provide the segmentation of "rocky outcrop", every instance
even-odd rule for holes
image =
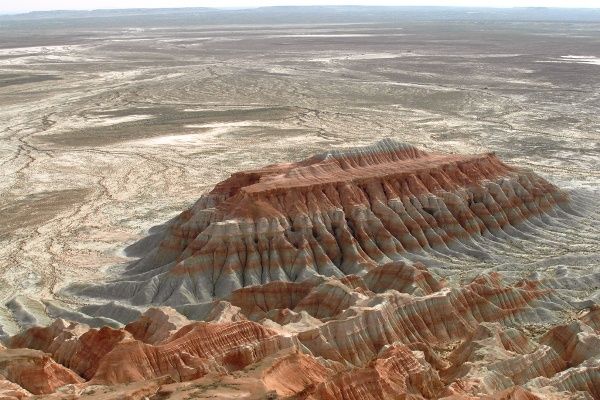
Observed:
[[[432,294],[417,296],[390,290],[380,294],[363,290],[345,310],[320,318],[298,308],[313,294],[328,299],[345,298],[335,293],[352,293],[351,287],[333,278],[308,281],[314,287],[302,297],[263,303],[262,315],[256,322],[245,320],[230,322],[191,322],[169,308],[151,309],[122,329],[105,328],[95,329],[59,320],[47,328],[33,327],[9,341],[11,348],[2,352],[25,352],[26,357],[11,356],[9,364],[27,366],[0,371],[7,380],[34,393],[46,393],[71,382],[71,391],[82,394],[109,387],[117,393],[187,393],[194,387],[207,387],[207,392],[226,399],[231,389],[263,394],[248,398],[279,397],[301,399],[368,399],[390,398],[501,399],[565,398],[560,392],[577,391],[595,398],[599,381],[597,371],[599,333],[584,321],[592,321],[590,313],[584,314],[580,320],[554,327],[535,340],[520,327],[535,324],[545,308],[556,303],[551,292],[530,281],[508,286],[498,274],[480,276],[461,288],[442,288]],[[48,375],[43,378],[54,386],[32,387],[19,370],[38,374],[41,368]],[[272,294],[274,285],[268,284],[266,290],[256,287],[251,293]],[[44,360],[44,368],[26,364],[31,357]],[[16,349],[17,346],[34,346],[43,350]],[[253,305],[243,309],[256,312]],[[253,304],[262,302],[252,297]],[[22,390],[16,385],[9,390]],[[294,306],[295,312],[284,305]]]
[[[27,347],[39,350],[51,354],[56,361],[71,369],[84,378],[89,379],[95,374],[101,359],[109,353],[119,343],[133,340],[132,336],[125,330],[106,327],[99,329],[90,329],[86,326],[70,323],[59,319],[47,328],[34,328],[11,339],[10,344],[12,348],[23,348]]]
[[[413,264],[408,264],[404,262],[392,262],[383,265],[368,272],[363,278],[366,285],[370,290],[377,293],[381,293],[391,289],[401,292],[419,296],[430,294],[441,290],[445,285],[432,275],[422,263],[416,262]]]
[[[117,346],[99,362],[97,371],[92,380],[93,383],[111,384],[124,383],[151,379],[167,375],[172,377],[175,381],[185,381],[200,377],[210,372],[225,372],[238,370],[282,349],[294,346],[294,342],[291,338],[283,337],[258,324],[248,321],[234,323],[211,324],[207,323],[194,323],[184,327],[171,336],[167,342],[159,345],[153,345],[135,341],[121,343]]]
[[[67,289],[83,298],[93,296],[94,304],[66,314],[91,324],[109,320],[111,326],[93,327],[60,319],[47,326],[34,326],[6,341],[9,349],[0,351],[0,389],[14,397],[53,392],[56,398],[99,397],[115,398],[330,399],[512,399],[517,400],[599,398],[600,309],[592,298],[574,300],[569,291],[600,281],[593,270],[576,281],[560,271],[540,277],[537,260],[529,260],[526,270],[513,273],[504,256],[514,250],[522,250],[533,237],[548,245],[548,235],[560,235],[563,222],[576,215],[566,194],[534,173],[504,164],[493,153],[469,156],[427,153],[405,144],[386,141],[366,148],[322,154],[300,162],[274,165],[234,174],[168,224],[157,245],[113,281]],[[474,261],[458,273],[452,271],[466,258]]]
[[[31,396],[32,394],[18,385],[6,379],[0,375],[0,398],[4,400],[19,400]]]
[[[57,389],[68,384],[74,384],[83,382],[83,379],[78,376],[72,371],[55,362],[49,355],[38,350],[28,349],[10,349],[0,351],[0,390],[7,391],[14,397],[25,396],[29,393],[34,394],[47,394],[52,393]]]
[[[403,346],[398,345],[385,348],[382,353],[364,368],[355,369],[338,375],[327,381],[318,383],[308,398],[313,399],[331,400],[344,399],[367,399],[426,398],[436,398],[444,387],[436,371],[426,362],[422,353],[414,352]]]
[[[408,264],[429,254],[465,254],[482,259],[491,257],[481,241],[495,241],[521,235],[520,230],[531,222],[544,223],[550,217],[571,211],[567,195],[545,180],[531,172],[508,166],[491,153],[473,156],[426,153],[412,146],[387,140],[370,147],[343,152],[329,152],[295,163],[279,164],[237,173],[218,185],[170,223],[160,244],[129,269],[121,280],[100,285],[72,288],[75,292],[93,297],[130,299],[136,305],[161,304],[175,306],[224,298],[242,288],[274,282],[300,282],[317,275],[341,278],[347,275],[367,276],[375,291],[389,288],[381,282],[382,274],[394,274],[400,264]],[[399,276],[398,289],[426,293],[438,288],[436,284],[405,269]],[[416,278],[416,283],[403,282]],[[417,286],[403,288],[404,284]]]
[[[132,334],[134,338],[143,342],[154,345],[159,344],[167,340],[177,331],[181,328],[189,324],[189,320],[171,308],[167,307],[150,308],[137,320],[127,325],[124,329]]]

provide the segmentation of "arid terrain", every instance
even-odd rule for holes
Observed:
[[[360,381],[347,366],[364,370],[361,379],[376,371],[389,377],[391,373],[377,363],[402,358],[422,379],[397,392],[381,392],[394,399],[403,390],[429,398],[465,394],[480,395],[506,390],[542,393],[579,393],[581,399],[600,397],[598,359],[573,361],[572,349],[559,351],[550,331],[577,322],[586,335],[585,346],[598,349],[600,278],[600,11],[530,10],[333,8],[235,10],[181,10],[36,14],[0,18],[0,339],[12,347],[31,347],[52,354],[64,383],[73,385],[63,395],[83,394],[78,387],[91,378],[98,384],[124,384],[138,396],[182,390],[176,381],[202,377],[180,373],[170,385],[160,374],[112,376],[110,360],[103,360],[104,375],[72,360],[66,362],[57,347],[9,337],[35,326],[48,326],[57,317],[97,327],[107,325],[148,345],[166,346],[190,333],[173,333],[193,320],[217,321],[245,331],[242,337],[278,337],[253,349],[252,357],[244,353],[236,375],[209,375],[237,369],[225,355],[220,369],[204,363],[201,370],[210,372],[193,395],[235,396],[237,384],[249,395],[307,398],[349,398],[334,389],[347,386],[332,378]],[[507,235],[441,254],[434,251],[411,259],[409,289],[385,285],[391,292],[340,277],[334,283],[313,277],[293,304],[274,303],[257,313],[237,291],[244,283],[186,297],[168,295],[136,296],[140,290],[115,286],[131,263],[153,251],[163,237],[161,226],[181,213],[231,174],[272,164],[299,161],[323,152],[372,145],[387,137],[427,152],[466,155],[493,153],[506,164],[527,169],[564,191],[570,200],[568,214],[556,216],[540,205],[540,221]],[[449,292],[506,293],[523,301],[506,309],[527,309],[510,323],[476,315],[461,328],[472,336],[438,332],[418,340],[436,342],[425,350],[402,338],[362,350],[360,355],[335,357],[302,335],[303,329],[322,329],[330,320],[346,321],[355,310],[398,308],[403,302]],[[489,362],[502,372],[518,365],[537,365],[521,375],[500,378],[485,369],[474,348],[490,346],[491,336],[520,357],[504,354]],[[256,379],[279,359],[286,359],[286,368],[314,370],[315,374],[283,387],[287,372]],[[589,380],[595,390],[567,385],[563,375],[580,364],[596,366]],[[170,318],[175,320],[156,338],[149,338],[148,326]],[[157,312],[174,314],[140,317],[149,305],[177,307]],[[143,269],[138,280],[164,286],[164,280]],[[194,327],[206,338],[222,327],[208,324]],[[543,345],[561,355],[547,369]],[[60,326],[59,320],[50,336],[85,329]],[[338,291],[324,299],[316,295],[335,285]],[[322,311],[314,302],[330,305],[333,300],[338,308]],[[8,362],[0,356],[0,386]],[[343,274],[364,277],[367,267]],[[168,263],[152,261],[152,269],[167,268]],[[38,390],[48,394],[61,386],[57,384]],[[478,386],[466,377],[478,376],[485,384]],[[152,388],[139,386],[144,379],[153,380]],[[469,384],[449,387],[460,378]],[[353,293],[339,301],[340,290]],[[293,289],[270,286],[274,292]],[[151,320],[142,330],[143,318]]]

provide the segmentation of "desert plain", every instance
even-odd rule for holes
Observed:
[[[569,194],[576,214],[553,228],[503,241],[490,258],[454,255],[430,266],[430,270],[450,287],[464,286],[481,274],[500,273],[510,284],[525,280],[550,280],[567,277],[575,283],[561,286],[558,296],[582,306],[556,309],[556,320],[521,325],[530,339],[560,322],[577,320],[582,312],[600,300],[600,14],[596,11],[565,10],[561,15],[545,9],[508,10],[352,7],[319,7],[216,11],[211,9],[73,13],[63,12],[0,17],[0,338],[5,339],[35,325],[46,326],[59,317],[101,327],[108,319],[114,328],[128,322],[109,312],[85,314],[82,310],[98,310],[107,300],[75,295],[68,287],[112,280],[153,245],[152,234],[231,174],[275,163],[299,161],[321,152],[369,145],[388,137],[428,152],[470,154],[493,152],[507,164],[529,169]]]

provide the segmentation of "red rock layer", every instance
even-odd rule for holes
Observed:
[[[274,284],[241,291],[231,297],[242,299],[241,293],[253,294],[246,310],[255,313],[255,304],[265,301],[260,322],[188,322],[171,309],[152,309],[123,329],[93,329],[59,320],[47,328],[33,328],[11,339],[10,346],[34,346],[44,350],[18,349],[0,350],[0,377],[0,382],[10,393],[47,393],[67,384],[75,384],[70,390],[79,393],[106,386],[105,393],[132,393],[192,396],[194,388],[207,388],[206,397],[231,398],[247,393],[247,398],[329,399],[513,399],[562,398],[561,391],[586,393],[597,397],[600,380],[598,369],[600,335],[585,321],[594,321],[595,309],[570,324],[556,326],[534,341],[518,327],[521,321],[531,321],[532,312],[553,301],[553,293],[533,282],[505,285],[498,274],[480,276],[462,288],[444,288],[431,294],[418,297],[392,290],[379,294],[367,291],[354,292],[340,280],[322,278],[306,281],[313,287],[304,296],[285,300]],[[354,296],[351,304],[333,317],[306,319],[309,312],[318,316],[319,299],[331,298],[334,305],[327,305],[327,316],[349,294]],[[30,359],[44,360],[42,368]],[[353,278],[345,282],[363,287]],[[267,300],[273,293],[275,301]]]
[[[364,308],[361,313],[351,314],[348,318],[333,320],[314,329],[304,331],[298,334],[299,340],[315,354],[340,362],[349,362],[355,365],[363,365],[376,355],[383,346],[397,342],[407,344],[420,342],[432,345],[447,343],[464,339],[478,327],[480,322],[500,321],[505,322],[516,322],[521,318],[521,314],[533,308],[537,299],[545,299],[549,294],[544,290],[507,286],[503,285],[499,275],[480,276],[470,284],[460,289],[446,289],[428,296],[414,297],[389,292],[370,299],[360,304]]]
[[[185,381],[200,377],[211,371],[219,371],[226,372],[240,369],[282,349],[293,346],[293,340],[281,336],[258,324],[248,321],[233,323],[214,324],[204,323],[194,323],[186,326],[178,331],[165,343],[158,345],[151,345],[136,341],[120,343],[100,361],[92,382],[98,384],[111,384],[132,382],[151,379],[166,375],[170,376],[177,381]]]
[[[386,141],[374,146],[347,152],[333,152],[296,163],[274,165],[232,175],[171,223],[160,244],[116,281],[79,289],[80,294],[124,300],[113,303],[123,314],[140,315],[131,305],[170,304],[189,318],[170,308],[151,309],[121,329],[105,327],[94,329],[60,320],[48,327],[35,327],[10,339],[9,350],[0,350],[0,385],[21,385],[5,389],[44,394],[73,383],[60,391],[82,395],[101,387],[110,392],[162,397],[265,398],[366,400],[371,399],[520,399],[561,398],[561,391],[580,391],[586,396],[599,397],[600,310],[594,306],[577,321],[544,329],[544,334],[532,335],[530,328],[549,325],[575,308],[552,287],[550,280],[507,282],[495,271],[452,286],[420,263],[430,253],[450,255],[461,253],[486,258],[482,243],[500,242],[534,223],[546,223],[570,208],[565,194],[535,174],[505,165],[493,154],[466,156],[425,153],[411,146]],[[40,377],[38,387],[28,381],[33,374]]]
[[[309,390],[319,384],[327,381],[336,375],[336,370],[322,364],[314,357],[298,352],[293,353],[276,358],[261,374],[260,378],[264,384],[267,390],[274,391],[280,396],[284,397],[297,395],[300,393],[305,393]],[[336,368],[343,369],[342,365]]]
[[[433,293],[441,290],[445,285],[432,275],[422,263],[409,264],[402,262],[391,262],[370,271],[363,278],[366,285],[370,290],[377,293],[381,293],[391,289],[404,293],[416,295],[424,295]]]
[[[12,390],[17,394],[19,393],[19,386],[32,394],[47,394],[52,393],[58,388],[67,384],[80,383],[84,381],[72,371],[58,364],[48,355],[38,350],[26,349],[9,349],[0,351],[0,376],[13,384]],[[6,388],[9,384],[1,384]]]
[[[569,209],[567,195],[534,173],[507,166],[493,154],[470,156],[426,153],[408,145],[385,141],[373,146],[348,152],[333,152],[296,163],[274,165],[255,170],[237,173],[217,186],[171,224],[160,245],[133,267],[121,281],[80,289],[79,293],[97,297],[117,298],[127,294],[134,304],[155,304],[178,305],[228,297],[236,289],[278,281],[299,282],[317,274],[327,276],[364,275],[380,266],[406,261],[405,255],[430,251],[452,254],[458,252],[485,257],[482,249],[473,240],[482,236],[507,238],[527,219],[554,212],[557,206]],[[423,286],[412,289],[424,293],[435,290],[424,277]]]
[[[349,371],[339,375],[330,380],[318,384],[311,392],[309,399],[320,400],[359,400],[395,399],[402,398],[411,399],[433,398],[442,391],[444,386],[435,370],[423,359],[418,358],[412,351],[403,346],[392,346],[384,351],[366,367]]]
[[[31,396],[31,393],[27,391],[20,386],[12,382],[7,380],[2,376],[0,374],[0,399],[5,400],[19,400]]]
[[[313,289],[313,285],[309,282],[301,283],[276,281],[263,285],[251,286],[239,289],[233,292],[228,299],[233,305],[240,307],[242,312],[248,317],[252,319],[258,317],[262,317],[271,310],[276,309],[294,309],[301,300]]]
[[[132,334],[134,338],[148,344],[159,344],[170,339],[171,336],[181,328],[189,324],[189,320],[177,312],[173,309],[166,307],[160,308],[152,308],[147,311],[137,320],[127,325],[124,329]]]
[[[27,347],[39,350],[52,355],[55,360],[84,378],[89,379],[95,374],[101,359],[109,353],[119,343],[134,340],[128,332],[121,329],[114,329],[106,326],[100,329],[83,329],[79,326],[57,319],[53,324],[45,328],[35,327],[26,333],[15,336],[10,342],[11,348],[23,348]]]

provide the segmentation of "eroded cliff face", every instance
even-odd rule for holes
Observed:
[[[344,152],[330,152],[298,163],[273,165],[261,169],[238,173],[221,183],[170,224],[161,242],[117,281],[75,289],[78,294],[109,299],[129,299],[133,305],[160,304],[175,306],[224,298],[237,289],[276,281],[299,282],[318,275],[342,278],[348,275],[378,274],[378,268],[393,262],[426,261],[428,254],[446,255],[465,254],[485,260],[490,257],[494,242],[524,235],[532,226],[550,223],[553,216],[563,216],[571,211],[568,195],[533,173],[507,166],[492,154],[472,156],[426,153],[411,146],[387,140],[370,147]]]
[[[95,303],[68,315],[100,325],[107,319],[113,326],[94,326],[58,319],[48,326],[33,327],[9,339],[0,352],[0,397],[13,398],[52,393],[53,398],[148,398],[345,399],[600,399],[600,311],[587,289],[600,281],[593,271],[573,279],[562,273],[549,278],[531,274],[506,274],[502,262],[514,241],[525,247],[532,237],[547,245],[568,224],[581,217],[579,207],[567,194],[534,173],[504,164],[493,154],[470,156],[431,154],[406,145],[386,140],[374,146],[347,152],[331,152],[297,163],[274,165],[233,175],[168,224],[157,246],[113,281],[90,286],[75,285],[67,290]],[[478,261],[475,269],[459,276],[444,272],[464,256]]]
[[[352,292],[351,288],[334,278],[326,279],[312,288],[294,309],[280,308],[270,299],[273,283],[256,288],[252,298],[258,304],[272,304],[253,316],[255,320],[187,322],[156,339],[155,328],[158,324],[173,328],[183,319],[171,308],[151,308],[138,320],[120,329],[104,328],[100,330],[58,319],[48,327],[32,328],[10,339],[7,349],[0,350],[0,387],[7,398],[20,398],[35,394],[54,393],[54,398],[70,398],[91,395],[109,398],[124,396],[131,398],[182,396],[231,398],[350,399],[478,399],[599,398],[600,331],[592,323],[599,311],[593,308],[568,324],[560,324],[534,335],[526,328],[556,308],[553,291],[522,283],[515,286],[507,285],[495,276],[483,276],[470,284],[455,290],[444,289],[429,295],[415,296],[392,290],[379,294],[367,291],[341,314],[320,319],[297,307],[304,299],[333,286],[343,289],[335,293]]]

